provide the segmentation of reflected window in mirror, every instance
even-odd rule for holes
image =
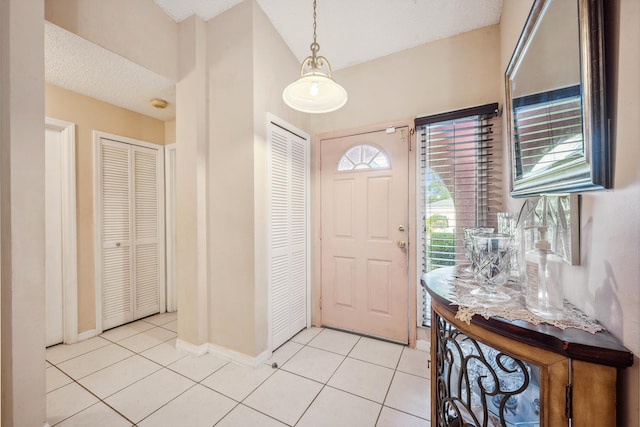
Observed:
[[[570,87],[522,97],[513,99],[514,141],[517,147],[515,162],[515,172],[516,178],[521,179],[528,176],[534,176],[556,168],[562,167],[573,162],[579,162],[584,156],[584,146],[582,130],[582,112],[580,86]]]
[[[602,13],[602,0],[535,0],[524,28],[505,74],[506,104],[508,135],[511,142],[511,158],[512,196],[529,196],[543,193],[572,192],[609,188],[611,183],[608,125],[605,108],[604,52]]]

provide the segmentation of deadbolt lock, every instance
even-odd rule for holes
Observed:
[[[403,232],[407,231],[406,230],[405,226],[403,225],[399,225],[398,227],[398,231]]]

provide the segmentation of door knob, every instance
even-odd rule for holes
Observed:
[[[399,248],[401,249],[405,249],[406,247],[406,242],[402,240],[398,240],[396,243]]]

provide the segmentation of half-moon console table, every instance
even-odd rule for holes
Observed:
[[[616,386],[618,369],[633,365],[633,354],[608,332],[602,331],[594,334],[575,328],[562,329],[546,324],[534,325],[524,321],[510,321],[497,317],[473,316],[469,324],[456,318],[458,306],[451,301],[453,267],[423,275],[422,282],[432,299],[431,356],[431,425],[440,427],[451,426],[486,426],[551,427],[616,426]]]

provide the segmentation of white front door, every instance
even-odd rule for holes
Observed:
[[[45,284],[46,304],[45,308],[46,346],[58,344],[63,342],[63,270],[62,245],[62,216],[61,193],[62,184],[61,171],[61,162],[62,150],[61,135],[59,131],[46,128],[45,133],[45,209],[46,215],[45,222]]]
[[[409,331],[408,280],[408,149],[407,128],[398,128],[393,132],[380,131],[321,141],[322,265],[321,296],[322,325],[345,329],[407,344]]]

